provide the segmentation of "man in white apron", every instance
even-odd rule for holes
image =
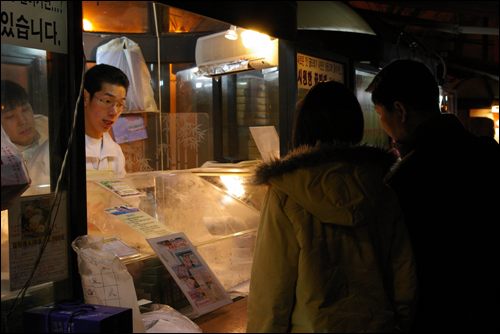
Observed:
[[[125,167],[125,159],[121,148],[112,138],[108,132],[112,126],[124,109],[129,82],[127,77],[119,68],[105,64],[99,64],[88,70],[85,76],[84,85],[84,99],[85,115],[86,167],[87,171],[112,171],[117,177],[122,177],[126,174]]]

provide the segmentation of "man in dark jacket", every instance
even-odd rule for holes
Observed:
[[[499,145],[468,133],[455,115],[441,114],[438,106],[439,92],[437,84],[430,70],[422,63],[411,60],[397,60],[386,66],[374,79],[369,87],[382,127],[397,143],[402,159],[387,177],[387,181],[398,194],[414,250],[419,286],[419,298],[413,332],[436,331],[498,331],[499,297],[499,284],[498,265],[500,256],[498,237],[498,195]]]

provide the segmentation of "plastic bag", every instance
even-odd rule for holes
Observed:
[[[152,304],[152,311],[141,314],[147,333],[202,333],[202,330],[193,322],[188,318],[168,305],[156,304]]]
[[[113,39],[107,43],[97,48],[96,55],[96,64],[106,64],[114,66],[121,69],[127,76],[130,82],[130,86],[127,93],[126,106],[126,111],[130,112],[137,111],[158,111],[154,96],[153,90],[151,84],[151,77],[140,48],[137,43],[125,37],[122,37]]]
[[[25,162],[24,161],[21,154],[12,142],[2,127],[1,128],[1,158],[2,162],[1,167],[1,185],[4,186],[25,185],[30,183],[30,179]]]
[[[1,210],[9,209],[8,208],[13,202],[17,198],[27,189],[31,181],[26,165],[21,155],[2,127],[1,130]]]
[[[78,255],[78,266],[81,277],[83,292],[85,303],[90,304],[104,305],[131,308],[133,315],[133,333],[144,333],[144,327],[139,310],[135,289],[132,278],[125,266],[112,252],[103,250],[103,239],[86,235],[76,238],[72,243],[72,247]]]

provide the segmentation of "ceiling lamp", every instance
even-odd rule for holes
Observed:
[[[227,30],[225,35],[224,35],[226,39],[232,40],[236,40],[238,39],[238,35],[236,30],[236,26],[235,25],[231,25],[229,29]]]
[[[85,18],[83,18],[83,30],[86,31],[93,31],[94,29],[93,30],[93,25],[91,21]]]

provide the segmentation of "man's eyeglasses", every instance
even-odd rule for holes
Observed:
[[[106,98],[101,98],[97,96],[95,96],[98,101],[105,107],[108,108],[115,107],[119,110],[123,110],[125,107],[125,103],[122,101],[117,101],[112,99]]]

